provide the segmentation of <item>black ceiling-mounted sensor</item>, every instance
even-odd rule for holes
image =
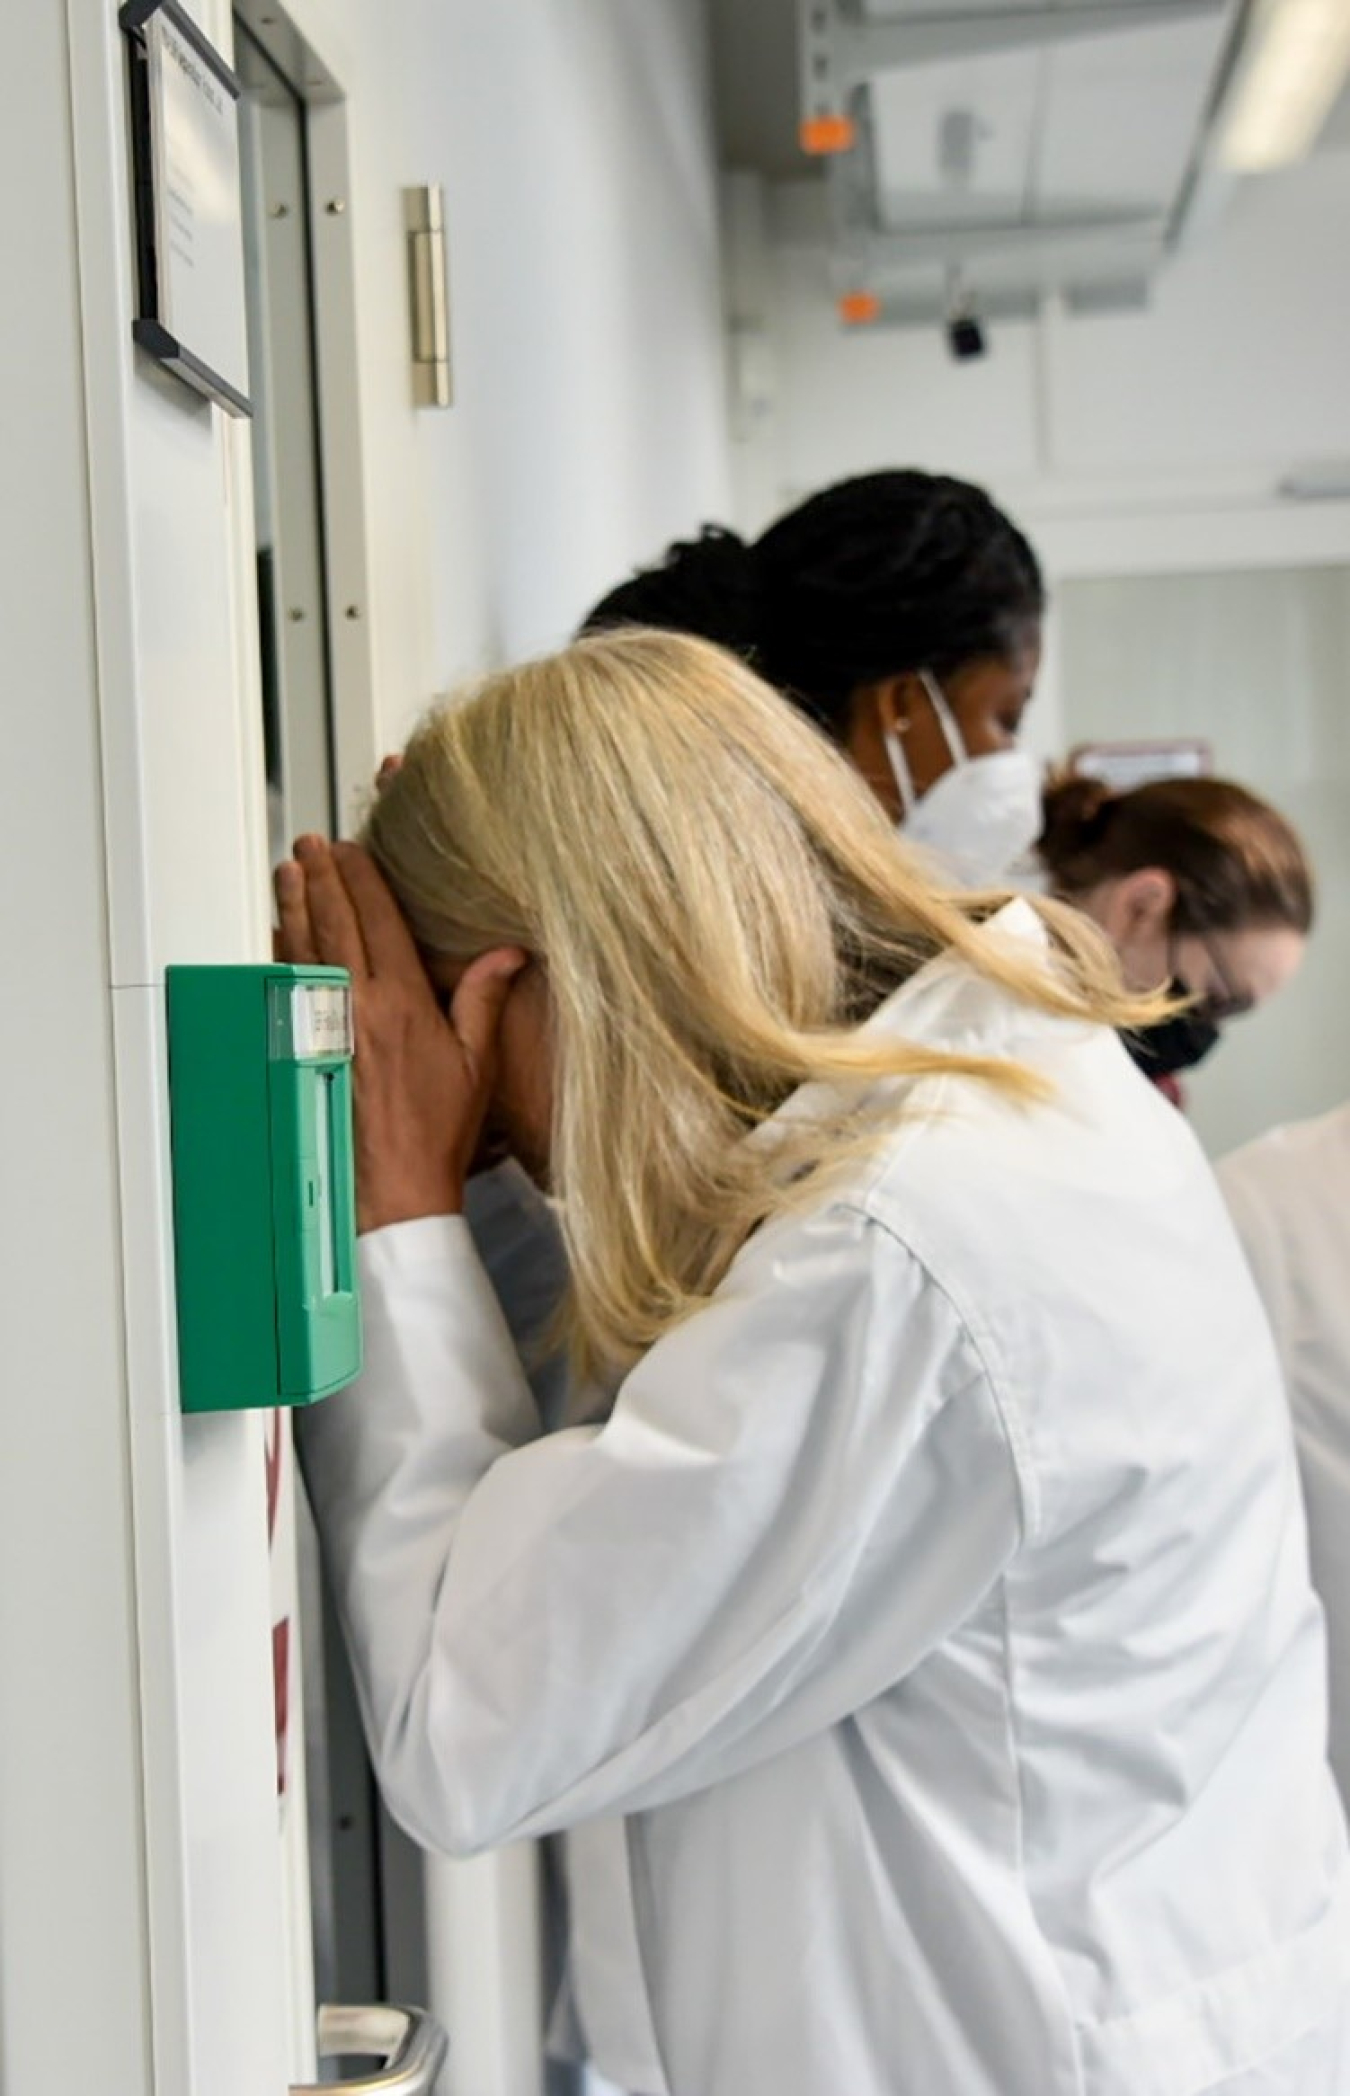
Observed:
[[[988,346],[983,327],[973,314],[966,312],[952,317],[947,322],[946,333],[948,348],[953,358],[960,362],[985,356]]]
[[[945,336],[949,352],[956,361],[968,361],[986,355],[988,346],[984,328],[977,315],[975,302],[958,266],[954,265],[947,270]]]

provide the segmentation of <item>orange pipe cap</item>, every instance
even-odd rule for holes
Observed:
[[[804,119],[800,125],[799,138],[802,149],[810,156],[825,156],[843,153],[853,149],[856,137],[856,128],[852,119],[844,115],[823,115]]]

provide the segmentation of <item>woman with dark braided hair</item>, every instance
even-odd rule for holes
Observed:
[[[1037,559],[1025,537],[981,489],[960,480],[910,469],[879,472],[843,481],[789,511],[752,544],[715,525],[669,548],[663,560],[613,590],[589,613],[584,630],[636,624],[698,634],[738,653],[820,725],[844,749],[909,839],[930,848],[963,882],[995,882],[1032,845],[1041,824],[1036,766],[1015,744],[1039,663],[1044,590]]]

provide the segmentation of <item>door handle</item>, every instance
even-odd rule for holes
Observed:
[[[449,2049],[446,2034],[431,2016],[420,2009],[384,2004],[356,2006],[321,2005],[317,2020],[317,2048],[320,2059],[344,2056],[372,2056],[384,2061],[379,2071],[322,2087],[312,2084],[291,2086],[290,2096],[385,2096],[434,2096],[435,2081]]]

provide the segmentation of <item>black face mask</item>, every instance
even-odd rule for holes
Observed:
[[[1208,1055],[1221,1037],[1221,1028],[1206,1017],[1203,1003],[1151,1027],[1123,1033],[1122,1038],[1130,1056],[1150,1080],[1194,1067]],[[1168,995],[1175,999],[1185,999],[1191,994],[1187,985],[1175,976],[1168,985]]]

